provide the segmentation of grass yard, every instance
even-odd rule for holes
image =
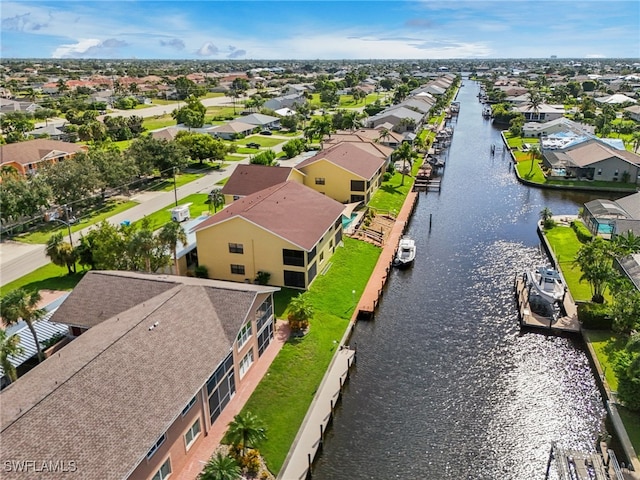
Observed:
[[[120,151],[123,151],[129,148],[129,147],[133,141],[133,139],[129,140],[127,140],[112,142]]]
[[[507,141],[509,147],[513,149],[517,149],[521,148],[523,144],[537,144],[539,141],[539,139],[535,137],[527,137],[513,136],[508,130],[503,132],[505,138]]]
[[[255,135],[251,135],[242,139],[238,141],[238,146],[243,146],[249,143],[256,143],[265,148],[269,148],[278,145],[287,141],[286,139],[278,138],[274,138],[270,136]]]
[[[224,159],[225,162],[234,162],[242,160],[246,157],[239,155],[228,154],[230,155],[226,155]]]
[[[219,185],[223,186],[229,181],[227,180],[231,177],[226,177],[222,179],[215,183],[215,185]]]
[[[192,203],[189,208],[191,218],[196,218],[204,212],[209,212],[209,205],[206,203],[208,198],[208,194],[192,194],[178,201],[178,205],[183,205],[187,203]],[[160,228],[171,221],[171,214],[170,210],[174,207],[174,202],[165,207],[145,217],[150,223],[152,229],[155,230]],[[142,221],[141,219],[133,223],[136,224]]]
[[[580,278],[582,274],[581,269],[573,263],[577,253],[582,245],[572,228],[567,226],[556,226],[544,232],[557,259],[572,296],[575,301],[590,301],[592,296],[591,286],[586,282],[580,282]],[[612,298],[610,293],[607,288],[604,293],[605,301],[611,302]]]
[[[363,101],[361,100],[357,102],[354,100],[352,95],[342,95],[340,96],[338,108],[357,108],[362,107],[374,102],[381,97],[378,93],[373,93],[367,95]]]
[[[586,332],[586,336],[589,342],[595,350],[597,358],[604,372],[607,383],[612,391],[617,391],[618,387],[618,381],[614,371],[615,357],[618,352],[623,350],[627,338],[609,331],[595,331],[591,330]],[[640,452],[640,413],[631,411],[618,405],[618,409],[628,435],[636,452]]]
[[[519,175],[522,179],[536,183],[542,184],[546,183],[546,178],[543,173],[538,160],[534,159],[532,160],[529,155],[521,152],[515,152],[521,155],[516,155],[516,167]],[[517,157],[525,157],[521,160]]]
[[[223,119],[234,117],[233,118],[237,117],[242,108],[236,107],[235,110],[233,106],[230,107],[225,106],[215,106],[211,107],[207,107],[206,112],[207,117],[211,116],[211,120],[222,118]]]
[[[344,238],[344,247],[337,250],[330,260],[332,264],[325,276],[319,275],[309,290],[309,299],[315,310],[309,333],[302,339],[289,339],[243,409],[256,414],[267,427],[268,440],[259,448],[270,470],[275,473],[280,470],[305,415],[335,351],[337,344],[345,332],[354,309],[352,290],[356,290],[356,300],[361,295],[378,258],[381,250],[365,242]],[[298,292],[286,290],[277,295],[275,309],[277,316],[284,317],[289,299]]]
[[[81,230],[91,225],[99,223],[107,218],[127,210],[137,205],[139,203],[132,201],[123,202],[109,201],[101,208],[93,211],[82,216],[79,221],[71,226],[72,233]],[[43,227],[34,232],[18,236],[12,239],[22,242],[32,244],[46,244],[50,237],[56,233],[61,232],[66,235],[68,231],[67,226],[59,222],[52,222],[41,226]]]
[[[404,175],[404,185],[401,185],[403,176],[400,172],[395,172],[392,178],[388,181],[383,182],[379,189],[375,193],[369,203],[370,207],[383,212],[399,212],[404,202],[407,195],[412,187],[414,180],[411,176]],[[414,162],[414,168],[417,168],[419,162]]]
[[[176,176],[176,188],[179,188],[184,185],[200,178],[204,176],[204,173],[183,173]],[[152,187],[147,190],[153,191],[170,191],[174,189],[174,185],[173,178],[167,178],[161,180],[156,184]],[[212,168],[208,167],[202,170],[209,170]]]
[[[165,115],[153,117],[146,118],[143,122],[143,127],[148,131],[156,130],[162,128],[169,126],[176,126],[176,120],[172,118],[170,114],[165,114]]]
[[[72,290],[83,277],[84,273],[78,266],[78,273],[69,275],[66,267],[60,267],[50,263],[42,267],[1,287],[0,291],[0,295],[4,296],[11,291],[20,288],[24,288],[29,291],[38,291],[46,289],[53,290]]]

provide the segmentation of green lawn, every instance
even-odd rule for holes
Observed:
[[[191,218],[196,218],[204,212],[209,212],[209,206],[206,202],[208,198],[208,194],[192,194],[178,201],[178,205],[189,203],[193,204],[189,207]],[[160,228],[171,221],[171,214],[170,210],[176,205],[172,203],[165,207],[145,217],[150,221],[151,228],[155,230]],[[134,224],[139,222],[142,220],[137,220]]]
[[[248,154],[253,155],[261,152],[263,150],[259,149],[255,149],[238,146],[236,150],[236,153],[241,154]]]
[[[215,185],[219,185],[224,186],[228,181],[230,177],[226,177],[222,179],[215,183]]]
[[[133,141],[134,140],[124,140],[120,141],[112,142],[120,151],[123,151],[129,148],[129,147]]]
[[[582,245],[578,239],[573,229],[567,226],[556,226],[551,229],[546,230],[545,233],[558,262],[573,298],[576,301],[590,301],[592,294],[590,285],[586,282],[580,282],[580,278],[582,274],[581,269],[573,263],[577,253]],[[604,294],[606,302],[611,302],[612,298],[610,293],[607,288]]]
[[[172,118],[170,114],[166,114],[161,116],[151,117],[144,120],[143,123],[144,128],[149,131],[155,130],[169,126],[176,126],[176,120]]]
[[[517,160],[516,167],[521,178],[525,180],[541,184],[543,184],[546,182],[546,178],[543,173],[538,160],[527,158],[529,159]],[[516,160],[520,156],[529,157],[529,155],[521,152],[515,152],[521,154],[516,156]],[[532,170],[532,163],[534,164]]]
[[[370,207],[382,212],[394,212],[397,214],[400,210],[404,202],[407,195],[411,189],[414,181],[412,177],[407,175],[404,176],[404,185],[401,185],[403,176],[397,171],[390,180],[383,182],[379,189],[375,193],[369,203]],[[417,161],[413,166],[417,169]]]
[[[127,210],[139,204],[133,201],[123,202],[109,201],[103,207],[85,215],[77,222],[71,226],[72,233],[81,230],[91,225],[98,223],[107,218]],[[60,232],[67,233],[68,231],[67,226],[59,222],[51,222],[34,232],[17,236],[13,239],[21,242],[33,244],[45,244],[53,234]]]
[[[246,157],[240,155],[236,155],[228,154],[230,155],[226,155],[224,160],[227,162],[233,162],[242,160]],[[255,149],[252,150],[255,152]]]
[[[152,103],[155,105],[170,105],[178,103],[178,101],[176,100],[155,99],[154,100],[153,98]]]
[[[344,95],[340,96],[338,108],[357,108],[362,107],[374,102],[378,99],[381,99],[379,94],[375,93],[367,95],[363,102],[362,100],[355,102],[352,95]]]
[[[238,146],[245,145],[248,143],[257,143],[262,147],[269,148],[278,145],[288,140],[280,138],[274,138],[270,136],[256,135],[252,135],[238,141]]]
[[[238,116],[240,111],[243,109],[240,105],[234,109],[234,107],[222,106],[214,106],[206,108],[206,115],[211,117],[211,119],[222,118],[224,119],[233,117],[234,118]]]
[[[513,136],[508,130],[503,132],[505,138],[507,141],[509,147],[513,149],[517,149],[521,148],[523,144],[527,143],[528,144],[535,144],[539,142],[539,139],[535,137],[527,137]]]
[[[597,358],[604,372],[607,383],[612,391],[617,391],[618,383],[614,370],[615,358],[617,353],[623,350],[626,342],[626,337],[614,333],[609,331],[586,331],[585,333],[588,340],[595,350]],[[618,409],[628,435],[636,452],[640,452],[640,413],[631,411],[618,405]]]
[[[30,291],[38,291],[46,289],[55,290],[72,290],[81,279],[84,274],[80,269],[77,274],[68,275],[68,271],[66,267],[59,267],[50,263],[14,281],[2,286],[0,290],[0,295],[4,295],[10,291],[20,288],[24,288]]]
[[[183,173],[176,176],[175,188],[179,188],[184,185],[200,178],[205,175],[202,173]],[[170,191],[174,189],[174,183],[173,178],[167,178],[161,180],[151,188],[148,190],[157,191]],[[208,167],[203,170],[209,170],[212,168]]]
[[[309,290],[310,301],[314,307],[315,312],[309,333],[303,339],[291,339],[286,343],[243,409],[257,415],[267,425],[268,439],[260,448],[270,470],[275,473],[280,470],[297,432],[329,364],[337,346],[347,327],[355,306],[351,291],[356,290],[356,300],[361,295],[374,267],[380,253],[379,249],[365,242],[344,238],[345,247],[337,249],[331,260],[332,266],[324,276],[319,275]],[[297,292],[283,291],[276,299],[276,314],[281,317],[285,315],[287,300]]]

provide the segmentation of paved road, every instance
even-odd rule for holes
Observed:
[[[8,241],[0,243],[0,285],[4,285],[25,275],[49,263],[49,258],[45,256],[44,245],[29,245],[17,242]],[[141,203],[140,204],[108,219],[111,224],[118,225],[124,220],[135,221],[163,208],[171,208],[176,199],[172,190],[167,192],[147,192],[130,198]],[[222,170],[210,172],[203,177],[187,184],[177,189],[178,200],[195,193],[209,193],[220,180],[231,175],[238,164],[248,164],[250,155],[246,155],[243,160],[232,163]],[[71,235],[75,246],[80,236],[94,227],[90,226]],[[299,158],[279,161],[282,166],[289,166],[294,165],[302,159]],[[284,142],[271,148],[277,153],[281,152]],[[288,141],[290,137],[272,136]]]

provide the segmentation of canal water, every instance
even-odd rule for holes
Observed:
[[[576,214],[583,203],[597,197],[522,187],[515,179],[506,154],[490,155],[491,144],[502,145],[499,131],[482,118],[482,105],[477,101],[478,85],[466,79],[457,99],[462,104],[452,143],[447,154],[441,193],[422,194],[407,232],[417,243],[417,258],[412,270],[393,271],[374,321],[358,323],[350,343],[356,342],[358,358],[313,474],[313,479],[506,479],[523,480],[544,478],[551,441],[567,448],[594,451],[597,434],[604,431],[605,409],[580,341],[519,331],[512,290],[513,276],[527,268],[548,263],[541,252],[535,226],[541,210],[546,206],[555,214]]]

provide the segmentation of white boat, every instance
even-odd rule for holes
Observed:
[[[416,254],[416,249],[415,242],[412,238],[404,237],[400,240],[397,253],[393,262],[394,266],[401,268],[410,266],[414,262]]]
[[[550,304],[562,301],[565,293],[565,286],[558,271],[548,267],[539,267],[534,271],[527,271],[526,273],[528,286],[530,286],[530,293],[540,296]]]

